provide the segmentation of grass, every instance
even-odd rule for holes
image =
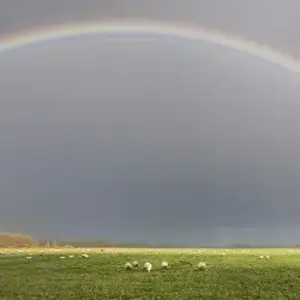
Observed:
[[[289,299],[300,299],[300,250],[284,249],[254,249],[250,250],[236,249],[209,249],[202,251],[195,249],[112,249],[104,250],[94,249],[89,252],[90,258],[85,260],[79,256],[85,251],[76,249],[59,250],[41,253],[41,249],[30,250],[31,254],[21,253],[16,249],[7,249],[0,252],[0,259],[0,300],[17,300],[46,299],[68,300],[143,299],[168,299],[172,300],[223,299],[233,300],[252,299],[284,300]],[[125,271],[124,264],[138,259],[141,266],[131,271]],[[153,264],[153,270],[149,273],[143,271],[142,266],[146,260]],[[206,271],[197,271],[197,264],[201,261],[207,262],[208,267]],[[163,260],[168,261],[170,268],[166,270],[161,270],[160,265]],[[258,255],[271,255],[270,259],[260,259]],[[76,257],[72,259],[67,256],[72,253]],[[64,260],[60,259],[61,254],[68,257]],[[29,255],[33,255],[31,260],[25,259]],[[225,256],[220,255],[225,252]]]

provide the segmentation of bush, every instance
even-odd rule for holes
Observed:
[[[13,247],[17,247],[15,248],[22,247],[28,247],[37,246],[38,244],[38,242],[30,236],[25,234],[15,233],[0,233],[0,247],[4,248]]]

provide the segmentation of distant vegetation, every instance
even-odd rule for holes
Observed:
[[[0,248],[15,247],[50,247],[48,248],[63,247],[69,248],[78,247],[117,247],[136,248],[140,248],[161,247],[162,245],[158,245],[146,243],[130,242],[132,243],[118,243],[105,240],[89,240],[89,241],[82,239],[64,241],[48,240],[39,240],[30,236],[31,235],[16,233],[0,233]],[[188,246],[181,244],[163,245],[166,248],[183,248]]]
[[[1,248],[10,247],[27,247],[38,246],[39,244],[39,242],[30,236],[25,234],[11,233],[0,233],[0,246]]]
[[[86,247],[90,248],[95,247],[114,247],[137,248],[190,248],[195,247],[195,245],[183,244],[156,244],[133,242],[121,243],[113,242],[105,240],[88,240],[81,239],[65,241],[61,240],[60,241],[50,240],[39,240],[27,234],[15,233],[0,233],[0,248],[27,247],[50,247],[48,248],[63,247],[69,248],[78,247]],[[246,244],[233,244],[226,247],[233,248],[259,248],[259,246]],[[199,243],[198,247],[211,248],[211,247],[206,245],[202,245]],[[279,247],[275,245],[271,245],[268,247],[264,246],[264,248]],[[285,245],[284,248],[289,246]],[[299,245],[295,246],[299,248]],[[214,246],[213,248],[219,248]],[[225,246],[219,247],[221,248]]]

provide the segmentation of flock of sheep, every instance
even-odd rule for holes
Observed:
[[[127,262],[125,265],[125,269],[129,271],[133,269],[133,268],[137,268],[139,265],[138,261],[135,261],[132,263]],[[152,264],[150,262],[146,262],[143,267],[144,270],[148,272],[150,272],[152,269]],[[198,269],[203,271],[205,270],[207,266],[205,262],[201,262],[199,263],[198,264]],[[161,268],[163,269],[167,269],[169,266],[168,262],[164,261],[161,264]]]
[[[138,261],[134,261],[131,263],[127,262],[125,265],[125,270],[131,271],[133,268],[137,268],[139,266],[139,262]],[[150,272],[153,268],[152,264],[149,262],[145,262],[143,269],[148,272]],[[206,270],[207,266],[205,262],[199,262],[197,266],[199,270],[203,270],[202,271]],[[161,268],[164,269],[168,269],[169,267],[169,265],[167,261],[163,261],[161,264]],[[59,258],[63,260],[67,258],[67,257],[71,259],[75,257],[75,256],[71,254],[67,256],[60,256]],[[82,255],[81,253],[81,258],[86,259],[90,258],[89,257],[89,255],[85,253],[83,253]],[[27,256],[25,257],[27,260],[31,260],[32,258],[32,256]],[[43,255],[44,253],[42,250],[40,254]],[[18,251],[21,253],[24,251]],[[0,254],[4,254],[4,251],[3,253]]]
[[[89,257],[89,255],[85,253],[80,255],[82,256],[81,257],[85,259],[88,259]],[[28,260],[32,259],[32,256],[26,256],[27,261]],[[60,256],[60,259],[64,259],[68,258],[65,256]],[[71,258],[71,259],[74,258],[74,255],[70,255],[67,257]],[[40,253],[43,254],[43,253],[44,252]]]
[[[139,262],[134,260],[131,264],[130,262],[125,263],[125,270],[130,271],[139,267]],[[143,266],[143,270],[149,272],[153,269],[153,265],[149,262],[145,262]],[[197,269],[203,271],[207,269],[207,265],[206,263],[202,261],[197,264]],[[166,260],[161,263],[161,269],[167,269],[169,268],[169,264]],[[71,259],[75,257],[75,256],[71,254],[67,256],[59,256],[59,258],[63,260],[64,259],[69,258]],[[85,253],[83,253],[79,256],[84,259],[89,259],[89,254]],[[268,255],[264,256],[262,255],[258,255],[259,259],[268,259],[272,258]],[[32,259],[32,256],[27,256],[25,257],[28,261]],[[222,251],[221,255],[223,256],[227,255],[227,253]],[[44,256],[44,251],[43,250],[39,253]],[[20,250],[17,251],[20,253],[24,253],[24,251]],[[1,252],[0,254],[5,254],[5,252]],[[203,250],[199,252],[205,252],[205,250]],[[241,251],[244,252],[249,252],[247,251]],[[291,252],[295,252],[293,251],[288,251]],[[27,253],[30,254],[32,253]]]
[[[138,261],[134,261],[131,263],[129,262],[125,263],[125,270],[130,271],[133,269],[138,267],[139,266],[139,262]],[[145,262],[143,266],[143,269],[148,272],[150,272],[153,268],[152,264],[149,262]],[[197,264],[197,268],[202,271],[205,271],[207,268],[207,264],[204,262],[200,262]],[[169,265],[167,261],[163,261],[161,264],[161,269],[168,269],[169,267]],[[85,253],[83,253],[82,255],[81,253],[81,258],[88,259],[89,257],[89,255]],[[262,259],[270,259],[270,256],[264,256],[260,255],[259,258]],[[32,259],[32,256],[28,256],[25,258],[29,260]],[[60,259],[64,259],[68,258],[65,256],[60,256]],[[74,258],[74,255],[70,255],[67,257],[71,258],[71,259]],[[222,256],[224,256],[227,254],[223,253],[222,252]]]
[[[125,269],[129,271],[133,269],[133,268],[137,268],[139,265],[138,261],[134,261],[131,263],[127,262],[125,265]],[[151,263],[150,262],[146,262],[143,267],[143,268],[145,271],[149,272],[151,271],[153,267]],[[199,262],[197,266],[199,270],[203,270],[202,271],[206,270],[207,266],[205,262]],[[161,268],[163,269],[167,269],[169,266],[168,262],[167,261],[163,261],[161,264]],[[85,259],[89,259],[89,255],[85,253],[80,255],[82,256],[81,257]],[[28,256],[25,258],[29,260],[32,259],[32,256]],[[60,256],[60,259],[66,259],[67,257],[65,256]],[[70,258],[74,258],[74,255],[71,255],[67,256]]]

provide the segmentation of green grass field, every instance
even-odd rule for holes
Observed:
[[[96,249],[74,249],[45,250],[41,254],[41,249],[29,250],[25,252],[15,249],[8,249],[0,251],[0,299],[5,300],[20,299],[18,300],[42,299],[83,300],[96,299],[100,300],[111,299],[168,299],[173,300],[220,299],[237,300],[248,299],[272,299],[276,300],[285,299],[300,299],[300,250],[292,249],[205,249],[110,249],[106,250]],[[124,267],[125,263],[138,260],[141,265],[137,268],[127,272]],[[142,267],[147,260],[153,264],[153,270],[149,273],[144,271]],[[202,261],[207,263],[207,271],[198,271],[197,264]],[[171,266],[166,270],[162,270],[160,264],[165,259]],[[82,253],[89,253],[89,259],[80,258]],[[260,255],[266,256],[270,255],[269,259],[260,259]],[[75,258],[68,258],[69,254],[73,254]],[[67,259],[59,259],[63,254]],[[32,255],[32,259],[25,258]]]

